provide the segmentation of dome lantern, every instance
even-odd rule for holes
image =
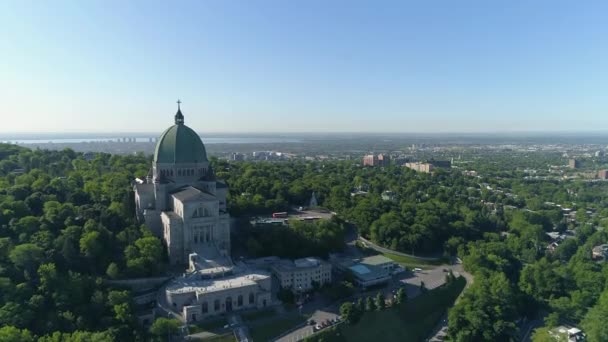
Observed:
[[[178,99],[177,102],[178,106],[178,110],[175,116],[175,124],[178,125],[183,125],[184,123],[184,117],[182,113],[181,112],[181,100]]]

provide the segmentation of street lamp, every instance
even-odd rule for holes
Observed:
[[[302,312],[302,285],[298,286],[298,294],[299,300],[298,298],[299,313],[301,316]]]
[[[170,340],[170,329],[167,329],[167,341],[169,342]],[[167,315],[168,315],[168,319],[171,319],[171,314],[168,310]]]

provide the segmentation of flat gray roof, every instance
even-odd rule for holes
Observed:
[[[363,264],[376,265],[382,265],[388,263],[394,263],[394,261],[393,260],[382,255],[373,255],[375,256],[371,256],[365,257],[359,262]]]

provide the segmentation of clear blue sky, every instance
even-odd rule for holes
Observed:
[[[201,132],[321,132],[342,131],[438,132],[608,130],[608,1],[411,1],[297,0],[257,1],[78,1],[3,1],[0,6],[0,132],[30,131],[159,131],[172,123],[176,99],[180,97],[187,124]]]

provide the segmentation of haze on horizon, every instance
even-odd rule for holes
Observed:
[[[607,2],[525,1],[497,2],[481,1],[440,2],[387,1],[237,1],[123,2],[113,1],[4,2],[0,8],[0,122],[0,132],[158,132],[172,123],[178,97],[181,101],[186,124],[200,132],[547,132],[607,130],[608,126],[608,56]]]

